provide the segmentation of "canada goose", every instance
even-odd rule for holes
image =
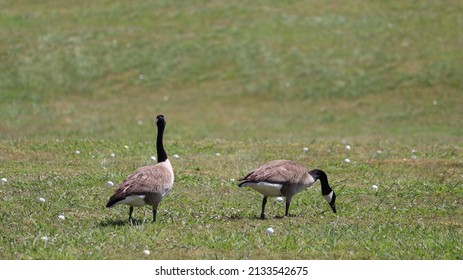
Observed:
[[[311,186],[319,179],[321,183],[321,189],[323,197],[329,204],[334,213],[336,213],[336,209],[335,205],[336,195],[329,185],[326,173],[321,170],[317,169],[309,171],[302,165],[289,160],[274,160],[264,164],[252,171],[240,180],[239,187],[250,187],[264,195],[262,204],[261,219],[265,218],[264,210],[268,197],[273,197],[284,196],[286,199],[285,217],[289,215],[289,207],[293,196]]]
[[[156,116],[156,123],[158,128],[156,144],[158,164],[145,166],[139,168],[131,174],[119,185],[114,194],[110,198],[106,206],[107,208],[120,204],[125,204],[130,206],[129,213],[129,220],[132,221],[133,207],[138,207],[146,205],[151,205],[153,210],[153,222],[156,221],[157,208],[162,199],[169,191],[172,187],[174,180],[174,176],[173,169],[165,151],[163,145],[163,136],[166,123],[165,119],[163,115]]]

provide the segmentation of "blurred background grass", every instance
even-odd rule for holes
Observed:
[[[0,95],[0,133],[2,139],[66,137],[138,139],[157,113],[167,114],[172,137],[178,139],[276,139],[286,141],[312,141],[318,139],[346,139],[368,140],[390,138],[417,141],[460,141],[463,131],[461,123],[463,103],[461,96],[463,71],[463,14],[461,1],[406,1],[287,1],[283,3],[266,1],[132,1],[0,1],[0,60]]]

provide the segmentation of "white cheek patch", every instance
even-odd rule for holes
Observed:
[[[331,203],[331,202],[333,195],[333,191],[331,191],[330,194],[327,195],[323,195],[324,199],[329,203]]]

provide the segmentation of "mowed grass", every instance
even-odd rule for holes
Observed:
[[[2,186],[2,258],[35,259],[119,259],[144,258],[143,249],[151,250],[152,254],[145,258],[170,259],[313,259],[453,259],[462,257],[462,231],[461,206],[463,195],[461,187],[461,150],[446,146],[418,146],[414,154],[410,148],[391,143],[352,144],[350,152],[340,143],[325,142],[307,145],[308,151],[304,152],[301,145],[275,142],[253,143],[204,141],[187,143],[166,141],[170,154],[178,154],[178,158],[171,157],[176,173],[176,181],[173,190],[162,202],[156,223],[152,224],[151,208],[135,208],[136,226],[128,223],[128,207],[103,208],[113,189],[105,185],[108,180],[119,182],[136,167],[150,163],[154,147],[150,142],[126,142],[128,148],[106,141],[77,141],[66,140],[58,142],[16,141],[2,144],[2,158],[9,163],[5,173],[10,174],[8,182]],[[282,157],[296,160],[307,165],[324,169],[329,175],[332,186],[338,195],[338,214],[333,214],[321,195],[319,184],[295,197],[290,210],[294,217],[283,218],[284,204],[269,200],[266,220],[259,220],[261,196],[250,189],[239,189],[232,181],[261,162]],[[276,231],[272,236],[265,233],[267,227],[271,227]],[[378,185],[378,191],[371,189],[373,184]],[[65,220],[57,219],[60,214],[65,215]],[[348,157],[351,163],[343,162]]]
[[[352,2],[330,3],[323,1],[272,3],[256,1],[204,1],[185,3],[181,1],[131,2],[91,1],[0,1],[0,176],[8,181],[0,184],[1,206],[0,259],[462,259],[463,242],[463,129],[462,66],[463,6],[459,1],[430,1],[411,3],[400,1]],[[283,218],[285,204],[268,200],[266,221],[259,218],[262,196],[250,189],[238,189],[236,180],[267,160],[290,159],[326,171],[337,195],[338,213],[334,215],[321,195],[319,183],[294,198],[290,210],[293,217]],[[177,176],[171,193],[162,200],[156,224],[152,224],[151,208],[135,208],[136,225],[129,225],[127,206],[104,207],[114,188],[105,186],[108,180],[117,184],[139,166],[154,163],[155,115],[163,113],[167,118],[165,145]],[[269,226],[276,230],[272,236],[264,232]]]

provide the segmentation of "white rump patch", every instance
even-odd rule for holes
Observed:
[[[124,204],[135,207],[138,207],[146,205],[145,200],[144,202],[145,195],[132,195],[125,198],[125,199],[118,202],[114,205],[120,204]]]
[[[331,191],[330,194],[327,195],[323,195],[324,199],[329,203],[331,203],[331,202],[333,195],[333,191]]]
[[[247,186],[268,197],[273,197],[284,196],[281,192],[282,184],[273,183],[265,182],[260,182],[256,183],[251,182],[241,185],[243,186]]]

